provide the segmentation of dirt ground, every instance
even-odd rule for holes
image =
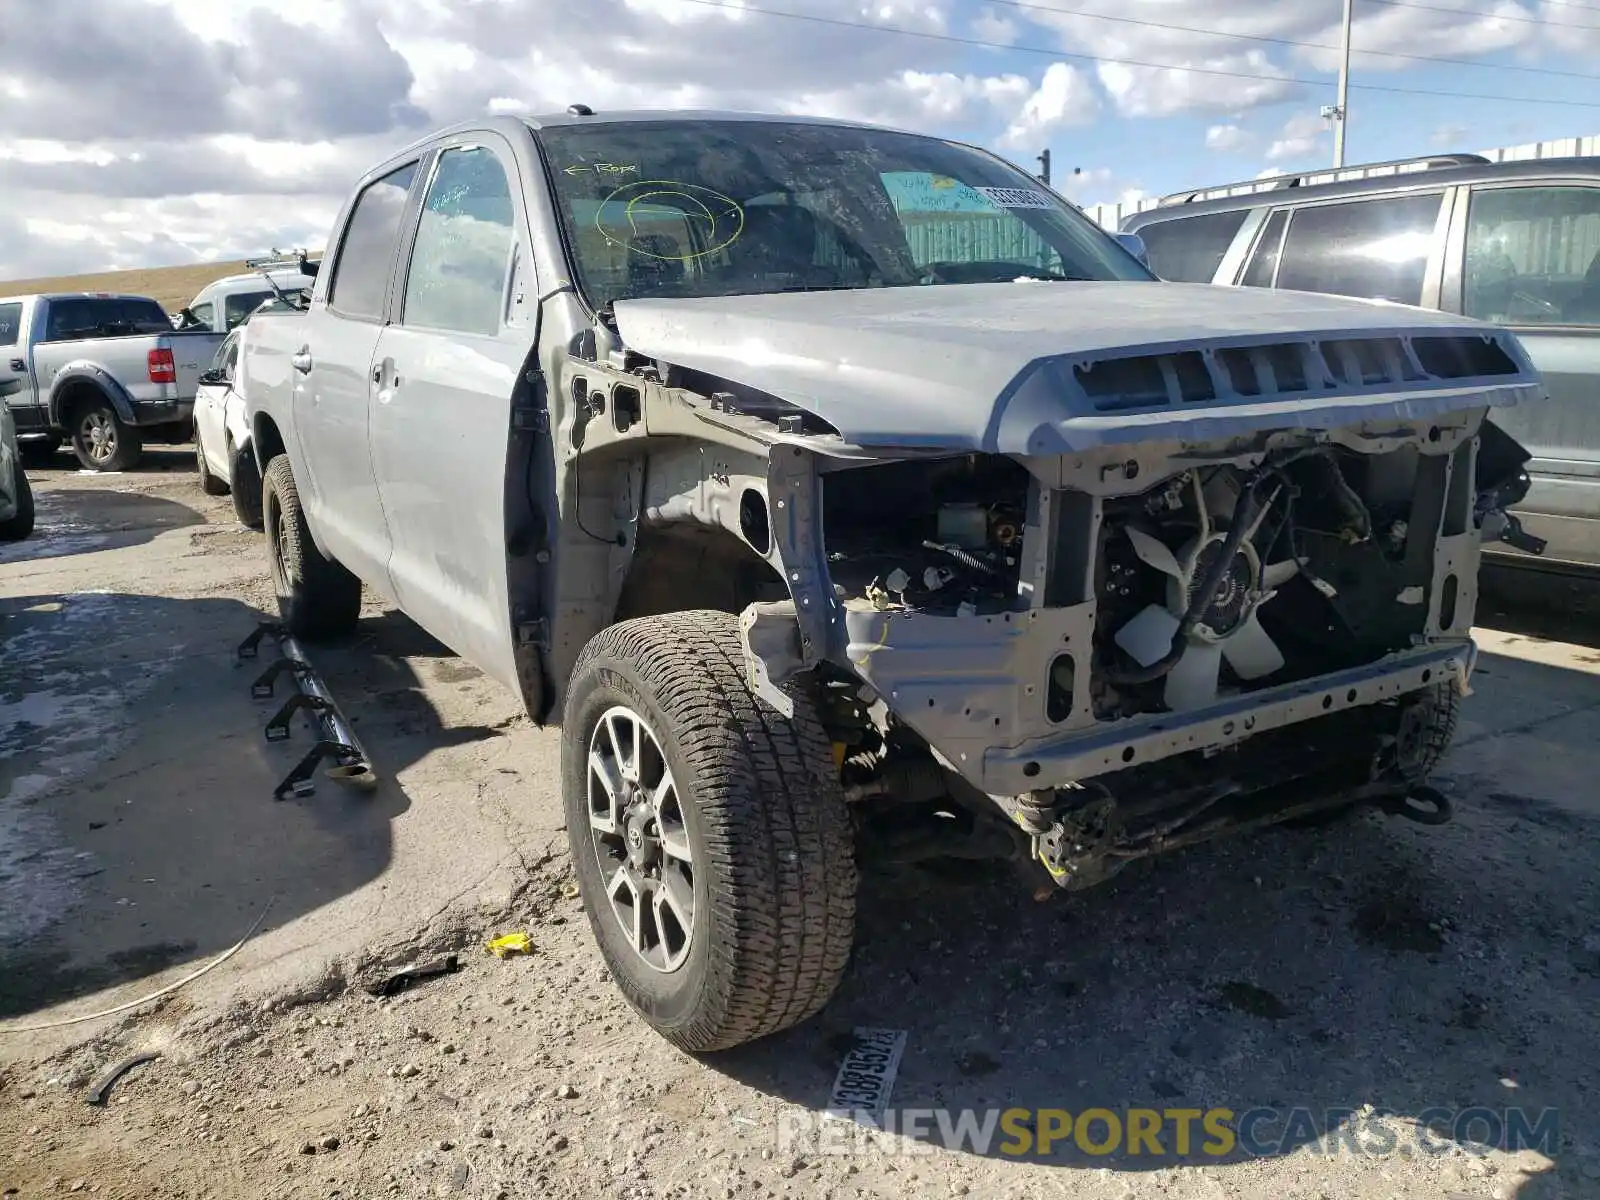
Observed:
[[[605,976],[571,885],[556,780],[557,734],[530,726],[512,697],[396,615],[373,606],[353,641],[315,656],[382,776],[371,793],[323,781],[312,796],[275,803],[272,788],[309,744],[301,726],[287,745],[262,739],[272,704],[254,700],[232,653],[269,604],[261,542],[195,484],[192,450],[158,449],[128,475],[83,476],[67,458],[35,472],[40,533],[0,552],[0,1186],[5,1197],[81,1192],[110,1197],[878,1197],[1311,1198],[1600,1197],[1600,610],[1593,584],[1515,577],[1485,605],[1477,689],[1439,783],[1458,811],[1441,829],[1368,814],[1326,828],[1282,830],[1137,866],[1099,890],[1038,901],[1003,873],[909,870],[864,881],[857,955],[836,1002],[807,1026],[739,1051],[698,1059],[674,1051],[635,1020]],[[1045,1157],[935,1146],[932,1135],[831,1142],[819,1117],[855,1027],[906,1031],[893,1109],[1310,1109],[1316,1125],[1262,1153],[1175,1157],[1062,1147]],[[1404,1129],[1470,1108],[1558,1112],[1559,1132],[1541,1149],[1491,1149],[1443,1132],[1422,1148]],[[384,1000],[363,989],[394,967],[454,952],[460,969]],[[234,955],[151,1004],[68,1025],[184,980],[254,931]],[[87,1092],[113,1064],[150,1051],[98,1107]],[[483,952],[487,937],[529,932],[534,952],[502,961]],[[1383,1114],[1400,1137],[1373,1140]]]

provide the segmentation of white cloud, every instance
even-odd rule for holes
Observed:
[[[972,36],[979,40],[1007,45],[1015,44],[1019,38],[1019,27],[1017,22],[1009,17],[1001,15],[993,9],[985,9],[973,19],[971,27]]]
[[[1205,134],[1205,145],[1207,149],[1224,153],[1236,152],[1244,149],[1254,141],[1252,135],[1237,124],[1228,123],[1209,126]]]
[[[1269,161],[1304,158],[1319,150],[1329,135],[1327,124],[1318,114],[1296,114],[1287,121],[1278,137],[1269,146],[1266,156]]]
[[[0,0],[0,269],[12,277],[258,251],[276,242],[318,243],[354,177],[397,147],[434,127],[483,114],[558,111],[580,100],[595,107],[715,107],[842,116],[990,142],[1025,162],[1046,145],[1071,162],[1062,131],[1084,129],[1109,111],[1130,122],[1204,114],[1207,150],[1291,163],[1323,154],[1327,135],[1303,116],[1271,136],[1255,109],[1297,100],[1301,110],[1326,100],[1289,79],[1331,68],[1333,51],[1242,40],[1232,35],[1337,44],[1338,0],[1182,0],[1070,0],[1071,12],[978,0],[815,0],[777,6],[844,25],[758,14],[755,0],[708,4],[676,0],[191,0]],[[1497,51],[1524,64],[1600,51],[1600,21],[1580,20],[1556,0],[1449,0],[1446,11],[1373,4],[1357,8],[1355,63],[1362,78],[1416,67],[1372,50],[1466,58]],[[1158,125],[1129,130],[1128,162],[1190,154],[1184,165],[1202,171],[1191,133],[1164,140]],[[1106,196],[1129,184],[1094,169],[1073,184]],[[987,48],[872,30],[873,26],[981,40]],[[1548,137],[1538,125],[1519,135],[1498,125],[1476,143]],[[1052,47],[1060,60],[1005,52],[1012,46]]]
[[[1038,87],[1026,100],[1001,139],[1004,145],[1018,147],[1046,138],[1058,129],[1090,122],[1099,110],[1100,103],[1087,76],[1076,68],[1064,63],[1053,63],[1046,71]]]

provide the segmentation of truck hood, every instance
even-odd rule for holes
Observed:
[[[806,292],[707,298],[618,301],[614,313],[624,346],[640,354],[776,397],[826,420],[849,444],[1025,454],[1066,454],[1100,445],[1164,439],[1207,441],[1267,428],[1334,428],[1368,421],[1423,418],[1455,409],[1514,404],[1543,394],[1537,374],[1514,335],[1480,322],[1406,306],[1302,293],[1188,284],[1022,282]]]

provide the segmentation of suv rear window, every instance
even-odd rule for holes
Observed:
[[[156,300],[136,297],[75,297],[50,302],[45,341],[61,341],[85,338],[172,333],[171,320]]]
[[[266,301],[275,297],[269,289],[258,292],[240,293],[227,296],[224,300],[224,314],[225,328],[231,331],[246,320],[250,316]]]
[[[1163,220],[1144,225],[1134,231],[1144,240],[1152,270],[1165,281],[1210,283],[1228,249],[1244,222],[1248,210],[1241,210]]]
[[[1304,207],[1293,212],[1282,249],[1276,284],[1278,288],[1386,300],[1409,305],[1420,305],[1427,265],[1435,242],[1434,232],[1443,192]]]

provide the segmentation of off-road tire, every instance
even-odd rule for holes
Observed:
[[[32,535],[35,523],[35,502],[32,490],[20,464],[15,466],[16,508],[12,517],[0,523],[0,542],[18,542]]]
[[[259,530],[263,528],[262,496],[262,478],[253,450],[248,447],[241,451],[236,447],[230,435],[226,441],[226,451],[230,462],[231,494],[234,511],[238,520],[248,528]]]
[[[198,425],[196,423],[193,434],[199,480],[203,493],[212,496],[222,496],[230,491],[229,483],[213,474],[206,459]]]
[[[71,412],[71,436],[73,449],[81,465],[87,469],[99,472],[116,472],[130,469],[137,464],[142,454],[143,440],[139,429],[124,422],[108,399],[92,399],[78,405]],[[94,427],[102,431],[102,440],[97,440],[93,434]]]
[[[857,873],[851,824],[827,737],[805,690],[793,687],[794,718],[787,719],[754,696],[746,682],[737,618],[721,611],[692,611],[625,621],[600,632],[582,651],[570,680],[563,716],[562,780],[569,841],[585,909],[605,961],[627,1000],[658,1032],[685,1051],[700,1052],[731,1048],[796,1025],[819,1011],[833,995],[846,967],[853,939]],[[591,735],[605,711],[625,705],[648,723],[673,774],[695,863],[693,932],[687,959],[671,974],[653,970],[634,952],[609,904],[589,823],[588,758]]]
[[[1454,737],[1460,718],[1461,694],[1455,682],[1451,680],[1435,684],[1416,694],[1402,720],[1402,728],[1409,722],[1413,725],[1408,739],[1403,735],[1403,751],[1409,746],[1409,753],[1403,753],[1398,766],[1403,776],[1413,782],[1420,782],[1433,772],[1448,750]]]
[[[1416,694],[1409,702],[1410,714],[1402,707],[1401,725],[1412,724],[1409,739],[1410,752],[1397,758],[1393,764],[1402,778],[1411,783],[1421,783],[1433,772],[1448,750],[1459,722],[1461,695],[1453,680],[1436,684]],[[1285,826],[1292,829],[1320,829],[1343,823],[1361,811],[1364,805],[1352,803],[1339,805],[1288,821]]]
[[[361,605],[361,581],[336,561],[322,555],[312,539],[298,496],[288,456],[280,454],[269,463],[263,483],[263,518],[268,537],[269,562],[282,623],[291,634],[310,642],[342,637],[355,629]]]

